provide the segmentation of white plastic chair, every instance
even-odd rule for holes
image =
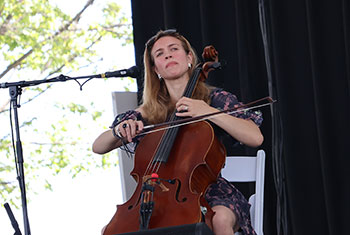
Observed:
[[[258,235],[263,235],[263,216],[264,194],[264,185],[265,163],[265,154],[264,150],[260,150],[257,152],[257,156],[226,156],[226,162],[225,167],[221,170],[222,176],[231,182],[255,182],[255,194],[251,195],[249,199],[249,203],[251,204],[250,213],[252,225]],[[241,233],[235,233],[237,235]]]

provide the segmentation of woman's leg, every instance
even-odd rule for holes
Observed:
[[[226,207],[221,205],[217,205],[217,206],[212,207],[212,209],[215,213],[213,217],[213,228],[215,235],[232,235],[237,231],[239,227],[237,219],[237,217],[233,212],[233,211]]]

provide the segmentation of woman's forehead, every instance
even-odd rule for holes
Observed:
[[[174,45],[181,45],[181,41],[178,39],[174,37],[170,36],[166,36],[159,38],[154,44],[154,45],[152,49],[152,54],[156,51],[161,49],[165,49],[167,47]]]

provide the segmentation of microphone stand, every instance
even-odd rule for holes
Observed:
[[[24,221],[25,235],[30,235],[30,229],[28,217],[27,206],[26,195],[25,182],[23,164],[23,155],[22,144],[20,138],[19,126],[18,117],[18,113],[17,108],[21,106],[17,104],[17,99],[19,94],[20,95],[22,91],[22,89],[18,86],[11,86],[9,90],[10,95],[11,99],[11,103],[13,107],[14,111],[15,126],[16,132],[16,150],[18,170],[17,175],[17,180],[19,181],[20,191],[21,191],[22,207],[23,217]]]
[[[39,80],[29,81],[24,81],[8,83],[1,83],[0,88],[9,88],[9,92],[11,99],[11,103],[13,107],[14,111],[15,126],[16,134],[16,151],[17,161],[18,169],[16,166],[17,172],[17,179],[19,183],[21,193],[22,209],[23,214],[24,226],[25,235],[31,235],[28,215],[25,183],[24,169],[23,164],[24,162],[22,145],[20,137],[20,131],[18,117],[18,108],[20,108],[20,104],[17,104],[18,96],[22,94],[22,88],[25,87],[38,85],[43,83],[58,82],[64,82],[70,80],[75,80],[80,86],[80,90],[82,90],[82,86],[88,81],[94,78],[101,78],[101,75],[96,75],[84,76],[72,78],[61,74],[57,77],[50,79]],[[84,78],[89,78],[82,85],[76,80]]]
[[[22,234],[19,228],[18,224],[16,220],[8,203],[5,203],[4,206],[7,212],[9,217],[14,230],[15,230],[15,231],[14,235],[22,235]]]

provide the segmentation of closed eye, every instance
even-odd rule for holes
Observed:
[[[160,51],[156,53],[155,56],[158,57],[162,55],[163,53],[164,52]]]

